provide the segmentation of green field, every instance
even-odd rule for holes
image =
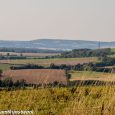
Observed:
[[[115,48],[111,48],[111,52],[115,52]]]
[[[102,76],[107,77],[109,75],[110,76],[111,74],[111,76],[115,74],[113,73],[108,73],[102,72],[88,71],[72,71],[74,72],[69,72],[69,75],[70,73],[72,78],[75,77],[79,77],[83,78],[81,77],[90,78],[95,78],[104,77]]]
[[[107,57],[115,58],[115,54],[113,55],[108,55]]]
[[[10,60],[11,63],[24,63],[37,62],[46,62],[51,61],[49,62],[58,61],[65,61],[78,60],[84,60],[97,59],[97,57],[86,57],[82,58],[58,58],[44,59],[20,59],[14,60]]]
[[[26,59],[30,59],[39,58],[45,58],[45,56],[26,56]]]
[[[94,87],[86,86],[88,87],[66,88],[50,88],[40,89],[36,90],[36,89],[32,90],[28,90],[8,91],[0,91],[0,111],[6,111],[10,110],[15,111],[32,111],[33,109],[34,114],[32,115],[115,115],[115,86],[102,86]]]
[[[10,70],[10,69],[11,66],[18,67],[22,65],[16,65],[8,64],[4,64],[0,63],[0,69],[5,70]]]
[[[32,90],[33,88],[34,87],[30,87],[26,86],[25,89],[28,90]]]

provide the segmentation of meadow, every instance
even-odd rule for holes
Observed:
[[[1,91],[0,94],[0,111],[4,110],[21,111],[21,110],[25,111],[29,111],[33,110],[34,111],[34,115],[114,115],[115,113],[115,86],[105,86],[91,87],[86,86],[84,87],[80,87],[74,88],[76,87],[66,88],[47,88],[43,89],[43,88],[31,90],[26,90],[6,91]]]
[[[22,65],[18,65],[6,64],[0,63],[0,69],[5,70],[10,70],[11,65],[12,66],[16,67],[20,67]]]
[[[94,80],[107,81],[115,81],[115,73],[110,73],[102,72],[88,71],[75,71],[71,72],[70,70],[69,74],[71,74],[71,78],[70,81],[79,80]]]
[[[97,59],[97,57],[86,57],[82,58],[58,58],[44,59],[20,59],[14,60],[10,60],[11,63],[24,63],[37,62],[49,62],[62,61],[66,61],[79,60],[90,60]]]

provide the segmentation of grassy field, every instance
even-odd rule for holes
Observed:
[[[115,55],[109,55],[106,57],[109,57],[114,58],[115,56]]]
[[[71,77],[70,81],[79,80],[95,80],[108,81],[115,81],[115,76],[114,78],[115,74],[113,73],[108,73],[102,72],[88,71],[73,71],[75,72],[70,72],[71,76]]]
[[[71,76],[74,77],[86,77],[93,78],[91,77],[95,78],[99,77],[105,75],[103,76],[111,75],[115,75],[112,73],[108,73],[102,72],[88,71],[73,71],[75,72],[70,72]]]
[[[111,48],[111,52],[115,52],[115,48]]]
[[[37,62],[48,62],[51,61],[49,62],[60,61],[66,61],[70,60],[68,61],[75,60],[86,60],[97,59],[97,57],[86,57],[82,58],[59,58],[45,59],[24,59],[14,60],[10,60],[11,63],[24,63]]]
[[[0,69],[5,70],[10,70],[10,67],[13,66],[18,67],[22,65],[17,65],[5,64],[0,63]]]
[[[115,86],[100,86],[98,87],[87,87],[67,88],[49,88],[34,90],[29,90],[9,91],[1,91],[0,94],[0,111],[5,111],[9,110],[16,111],[32,111],[33,109],[34,115],[114,115],[115,113]]]
[[[39,58],[45,58],[45,56],[29,56],[27,57],[26,58],[26,59],[30,59]]]

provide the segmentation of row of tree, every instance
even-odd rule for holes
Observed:
[[[100,86],[111,85],[115,85],[115,82],[110,82],[95,80],[77,80],[75,81],[68,81],[67,85],[65,85],[61,83],[60,83],[57,81],[55,81],[51,83],[47,84],[31,84],[31,87],[36,88],[41,87],[45,87],[43,88],[48,87],[73,87],[71,86],[77,87],[81,87],[90,85],[91,86]],[[27,82],[23,79],[21,81],[17,80],[14,84],[11,78],[8,78],[4,80],[0,80],[0,87],[8,87],[6,88],[11,87],[13,90],[18,88],[19,90],[20,88],[23,89],[21,88],[25,89],[25,86],[30,86],[30,85],[25,83]]]
[[[85,57],[96,57],[94,56],[99,57],[99,56],[103,57],[107,55],[111,55],[115,54],[115,52],[111,52],[111,49],[110,48],[106,48],[104,49],[97,49],[93,50],[89,49],[73,49],[72,51],[68,51],[62,52],[60,56],[59,55],[57,56],[52,56],[53,59],[53,57],[64,58],[72,58]]]
[[[0,47],[0,52],[11,52],[24,53],[61,53],[64,52],[60,50],[56,50],[42,49],[28,48],[8,48],[2,47],[1,49]]]
[[[24,79],[20,80],[22,81],[17,80],[14,84],[11,78],[7,78],[4,80],[0,80],[0,87],[14,87],[12,86],[17,87],[22,87],[26,85],[26,83]]]

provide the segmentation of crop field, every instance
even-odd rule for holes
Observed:
[[[115,115],[115,86],[106,86],[90,87],[86,86],[88,87],[66,88],[49,88],[41,89],[27,90],[7,91],[1,91],[0,94],[0,111],[6,110],[5,111],[9,110],[16,111],[32,111],[33,109],[33,115]]]
[[[2,74],[1,80],[3,80],[9,77],[12,78],[12,81],[15,82],[18,80],[20,81],[21,79],[25,79],[27,84],[37,84],[48,83],[52,83],[53,81],[57,81],[64,84],[67,84],[66,75],[65,77],[65,72],[64,70],[48,69],[24,69],[20,70],[4,70]]]
[[[22,64],[26,63],[30,63],[43,64],[49,64],[54,63],[58,65],[62,64],[66,64],[70,65],[68,64],[72,65],[76,65],[78,63],[85,63],[97,61],[97,57],[86,57],[84,58],[59,58],[45,59],[24,59],[14,60],[10,60],[10,63],[24,63]]]
[[[71,77],[70,81],[79,80],[94,80],[107,81],[115,81],[115,73],[106,73],[102,72],[88,71],[73,71],[75,72],[70,72],[71,76]]]
[[[60,53],[22,53],[23,56],[51,56],[58,55],[59,54],[60,56]],[[15,55],[20,56],[21,53],[12,52],[0,52],[0,54],[4,55],[8,55],[6,54],[9,53],[11,55]]]
[[[5,64],[0,63],[0,69],[5,70],[10,70],[10,69],[11,66],[18,67],[22,65],[17,65]]]

